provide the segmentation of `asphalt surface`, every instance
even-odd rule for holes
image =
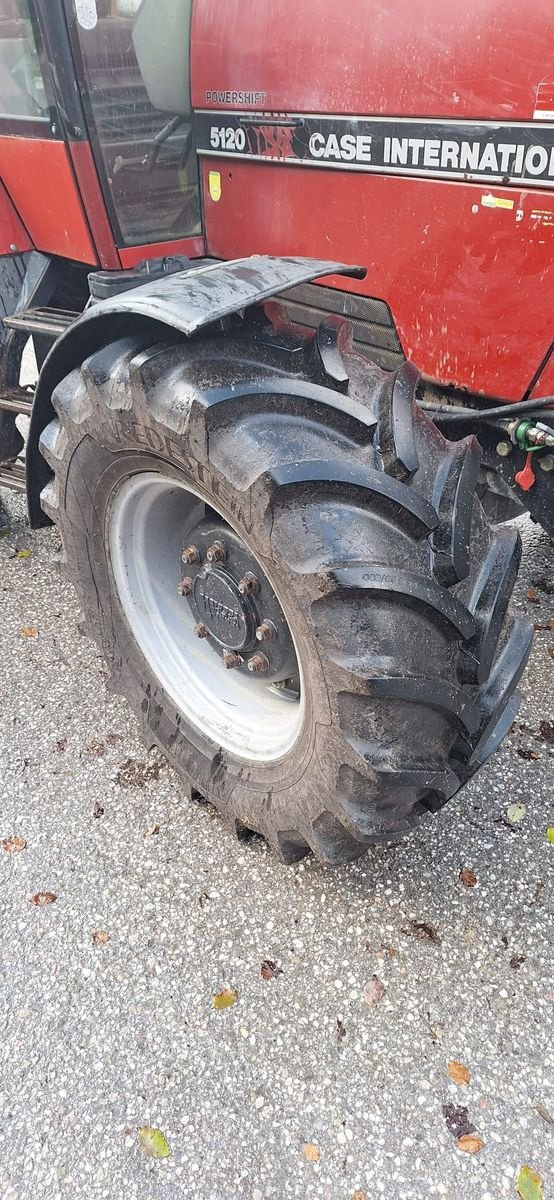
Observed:
[[[554,1148],[552,924],[547,919],[554,850],[545,833],[554,823],[554,630],[538,630],[518,725],[491,762],[464,792],[397,849],[375,849],[353,866],[327,871],[310,859],[289,869],[273,860],[262,842],[237,843],[211,808],[185,801],[175,774],[154,754],[147,755],[125,702],[106,693],[104,666],[95,646],[78,632],[79,614],[73,591],[55,565],[56,533],[28,531],[22,498],[0,492],[0,630],[2,665],[0,720],[0,839],[23,838],[28,846],[16,854],[0,849],[0,1200],[130,1200],[306,1198],[388,1200],[495,1200],[516,1195],[515,1177],[524,1163],[544,1178],[544,1198],[554,1197]],[[554,617],[554,597],[541,590],[554,576],[554,547],[540,530],[524,521],[525,558],[516,601],[540,625]],[[162,1129],[172,1153],[153,1161],[139,1147],[138,1129],[146,1125]],[[485,1145],[475,1155],[459,1150],[456,1136],[471,1127]],[[234,1006],[217,1012],[212,997],[226,986],[239,992]],[[450,1060],[469,1068],[469,1085],[449,1079]],[[283,972],[264,980],[260,964],[269,958]],[[513,826],[505,814],[513,803],[526,808]],[[57,898],[40,908],[29,899],[47,891]],[[475,872],[474,887],[460,881],[463,869]]]

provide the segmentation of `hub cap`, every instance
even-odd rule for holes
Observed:
[[[108,542],[115,583],[128,623],[148,663],[180,713],[208,739],[244,760],[273,761],[290,751],[300,733],[304,710],[298,662],[292,635],[275,591],[264,570],[237,533],[213,507],[208,507],[201,497],[173,479],[154,472],[142,472],[126,479],[113,496],[108,513]]]

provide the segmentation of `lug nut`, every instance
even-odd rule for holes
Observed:
[[[194,628],[194,634],[199,638],[203,639],[209,636],[209,632],[206,626],[201,623],[197,623]]]
[[[261,642],[273,641],[277,636],[277,630],[274,624],[270,621],[263,621],[256,630],[256,639]]]
[[[499,441],[496,446],[496,450],[497,454],[501,457],[505,457],[509,456],[512,452],[512,446],[510,442],[504,441]]]
[[[543,472],[548,472],[554,470],[554,455],[549,454],[539,457],[539,465]]]
[[[214,563],[226,561],[227,555],[226,547],[223,542],[217,539],[208,549],[206,553],[207,562]]]
[[[258,593],[260,586],[258,579],[252,572],[247,572],[244,577],[240,580],[238,587],[240,594],[246,596]]]
[[[267,657],[261,653],[255,653],[248,662],[248,670],[254,673],[263,672],[267,671],[269,668],[269,662]]]
[[[179,582],[178,587],[178,591],[181,596],[187,596],[191,594],[193,586],[193,580],[189,577],[185,577]]]
[[[198,550],[196,546],[190,545],[183,550],[181,557],[183,563],[187,565],[193,565],[199,562],[200,558]]]
[[[227,669],[232,669],[241,666],[244,661],[240,655],[232,651],[226,650],[223,653],[223,663]]]

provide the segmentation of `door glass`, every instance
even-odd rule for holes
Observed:
[[[49,121],[49,114],[44,85],[38,54],[36,38],[30,14],[28,0],[0,0],[0,118],[22,118]]]
[[[123,243],[130,245],[174,240],[201,232],[197,160],[192,140],[189,87],[189,49],[191,0],[71,0],[72,25],[77,45],[77,67],[93,143],[110,210]]]

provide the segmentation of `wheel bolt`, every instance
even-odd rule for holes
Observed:
[[[206,553],[207,562],[214,563],[226,561],[227,555],[226,547],[223,542],[217,539],[208,549]]]
[[[185,577],[179,582],[178,587],[178,591],[181,596],[187,596],[191,594],[193,586],[193,580],[189,577]]]
[[[209,636],[209,632],[206,626],[201,623],[197,623],[194,628],[194,634],[199,638],[203,639]]]
[[[259,653],[255,653],[248,662],[248,670],[254,673],[263,672],[267,671],[269,668],[269,661],[265,654]]]
[[[223,653],[223,660],[224,664],[227,669],[232,669],[241,665],[244,661],[240,655],[232,651],[226,650]]]
[[[270,621],[263,621],[256,630],[256,639],[261,642],[273,641],[277,636],[277,630],[274,624]]]
[[[259,591],[260,587],[259,581],[255,575],[251,572],[247,572],[244,577],[240,581],[238,585],[240,594],[246,596],[255,594]]]
[[[193,565],[199,562],[200,558],[197,546],[191,545],[184,549],[181,556],[182,562],[186,565]]]

